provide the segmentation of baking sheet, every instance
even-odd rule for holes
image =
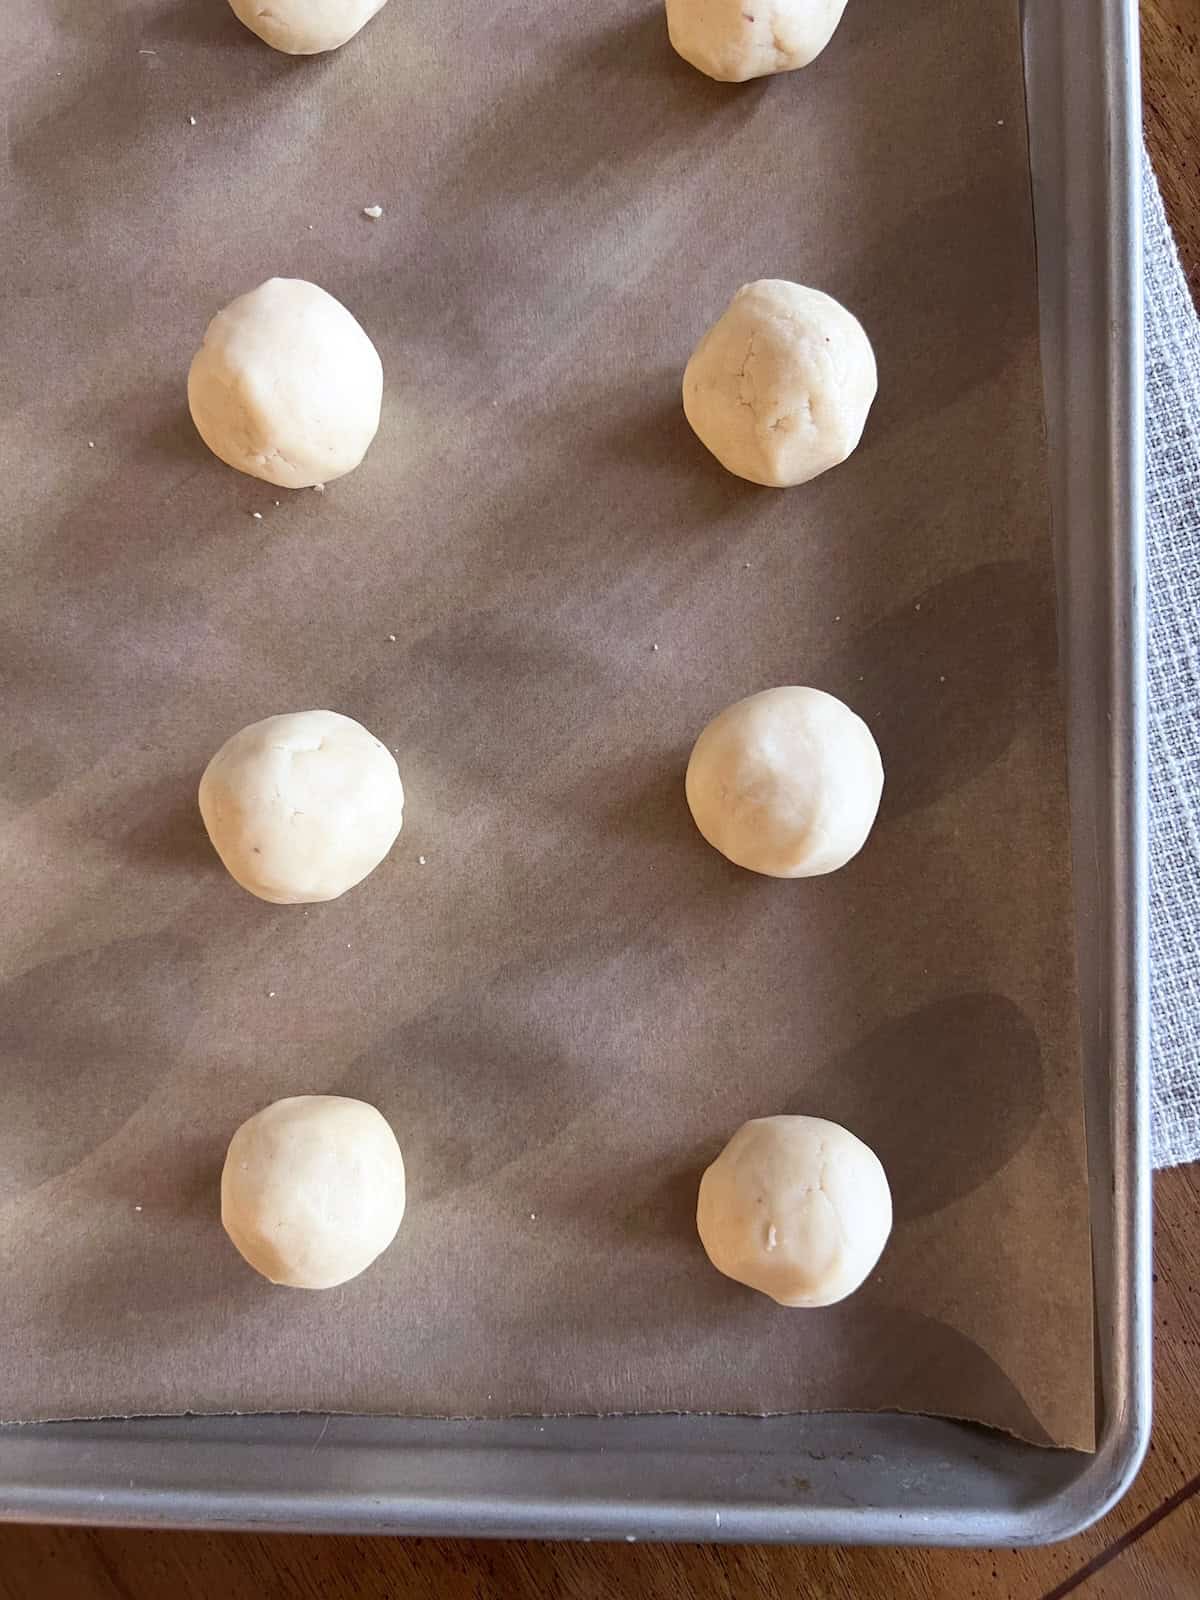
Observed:
[[[304,62],[273,55],[216,5],[130,4],[102,17],[78,0],[21,1],[1,81],[7,108],[0,439],[7,479],[0,662],[8,730],[0,832],[5,887],[0,1044],[7,1084],[0,1133],[0,1414],[7,1418],[272,1408],[490,1415],[524,1412],[901,1408],[969,1416],[1047,1444],[1092,1445],[1091,1287],[1031,225],[1016,8],[855,0],[830,50],[807,72],[738,89],[709,83],[671,55],[657,8],[616,0],[576,13],[391,5],[342,53]],[[385,421],[364,467],[321,494],[272,491],[209,458],[185,414],[182,378],[206,320],[228,298],[275,272],[310,277],[347,302],[382,351]],[[410,801],[396,851],[366,884],[328,907],[271,908],[236,890],[205,843],[193,791],[208,754],[244,721],[316,704],[354,714],[397,750]],[[880,358],[881,392],[859,453],[815,484],[780,495],[729,478],[690,437],[677,400],[690,347],[740,282],[786,275],[833,291],[863,318]],[[866,852],[842,874],[792,885],[751,878],[708,851],[686,818],[681,773],[692,736],[716,709],[757,687],[798,680],[840,693],[872,723],[888,772],[881,818]],[[786,1313],[708,1269],[691,1222],[697,1173],[742,1119],[787,1108],[841,1119],[876,1146],[894,1182],[898,1227],[877,1273],[854,1300],[822,1314]],[[363,1095],[397,1126],[410,1172],[411,1207],[397,1246],[360,1280],[323,1296],[269,1289],[242,1264],[215,1223],[220,1159],[235,1124],[274,1096],[311,1090]]]

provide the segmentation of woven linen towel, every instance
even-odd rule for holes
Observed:
[[[1162,1167],[1200,1158],[1200,327],[1149,161],[1143,157],[1147,487],[1151,1030],[1154,1165]]]

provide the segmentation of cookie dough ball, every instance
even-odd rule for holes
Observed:
[[[404,1162],[395,1135],[379,1111],[365,1102],[337,1096],[313,1095],[279,1099],[240,1125],[229,1145],[221,1179],[221,1217],[226,1232],[247,1263],[273,1283],[312,1289],[330,1288],[350,1280],[366,1269],[394,1239],[404,1215],[406,1195]]]
[[[804,483],[846,459],[858,444],[877,389],[876,363],[869,339],[857,319],[829,295],[785,280],[767,279],[744,285],[694,351],[683,376],[683,405],[689,424],[702,442],[731,473],[767,487],[785,487]]]
[[[225,867],[241,886],[260,898],[277,904],[310,903],[335,899],[366,877],[385,858],[402,826],[404,793],[396,762],[384,745],[353,719],[329,710],[275,715],[242,729],[225,743],[208,764],[199,787],[199,807],[208,834]]]
[[[712,1264],[721,1272],[789,1307],[818,1307],[833,1304],[855,1291],[876,1265],[891,1230],[892,1197],[884,1170],[871,1148],[837,1123],[807,1116],[783,1115],[747,1121],[735,1134],[701,1179],[697,1212],[699,1237]]]
[[[295,55],[308,55],[336,49],[353,37],[382,7],[386,0],[271,0],[268,6],[260,0],[229,0],[232,10],[245,26],[278,51]]]
[[[671,44],[681,56],[711,78],[733,83],[804,67],[823,51],[839,24],[847,0],[665,0],[668,28]]]
[[[736,865],[776,878],[817,876],[840,868],[861,849],[875,820],[884,782],[879,750],[865,722],[836,697],[815,689],[790,686],[761,691],[728,707],[706,726],[694,745],[686,772],[686,797],[696,826],[707,841]]]
[[[274,278],[234,300],[211,321],[188,373],[188,400],[192,417],[204,442],[223,461],[241,471],[281,487],[302,488],[334,480],[358,466],[379,428],[383,381],[381,361],[370,339],[348,310],[324,290],[305,280]]]

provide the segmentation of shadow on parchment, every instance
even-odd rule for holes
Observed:
[[[878,1410],[894,1409],[895,1396],[904,1395],[906,1412],[980,1421],[1001,1428],[1035,1444],[1051,1447],[1055,1442],[1016,1385],[996,1360],[971,1338],[941,1320],[914,1311],[876,1305],[861,1319],[850,1305],[838,1320],[837,1335],[846,1373],[853,1373],[863,1395],[855,1406]]]
[[[1029,237],[1016,230],[979,225],[981,218],[1021,202],[995,193],[996,174],[986,177],[911,211],[897,228],[872,244],[872,252],[851,265],[839,290],[868,329],[880,373],[879,391],[868,421],[863,445],[885,448],[892,434],[902,434],[954,404],[963,395],[990,382],[1038,337],[1036,296],[1012,294],[1011,285],[1024,279],[1032,268]],[[1025,179],[1014,167],[1002,181],[1024,185]],[[989,316],[980,316],[980,305],[994,308]],[[894,315],[896,303],[903,304],[903,315]],[[962,337],[962,328],[971,328],[971,338]]]
[[[627,390],[617,395],[586,396],[578,406],[577,423],[582,449],[608,466],[615,462],[626,470],[644,467],[663,478],[699,474],[708,480],[704,485],[715,514],[731,509],[750,486],[730,475],[699,442],[686,419],[681,400],[681,368],[674,366],[632,373]]]
[[[597,172],[631,172],[660,165],[675,150],[704,158],[705,148],[725,138],[750,115],[771,86],[762,80],[740,85],[719,84],[694,70],[671,48],[662,11],[657,8],[602,26],[573,49],[564,49],[555,59],[556,80],[549,83],[532,73],[523,91],[497,103],[494,115],[481,120],[477,137],[464,154],[463,169],[470,173],[485,168],[494,192],[503,199],[526,194],[556,204],[563,189],[575,191]],[[548,96],[552,97],[556,121],[546,137],[530,138],[530,130],[543,126]],[[520,158],[505,165],[497,156],[516,151]]]
[[[184,1351],[199,1338],[219,1345],[232,1325],[246,1317],[268,1327],[286,1309],[264,1282],[241,1261],[220,1225],[220,1178],[225,1144],[208,1127],[177,1130],[167,1155],[154,1139],[121,1155],[118,1184],[100,1162],[84,1183],[72,1186],[51,1214],[61,1227],[64,1209],[71,1214],[62,1234],[47,1241],[46,1250],[55,1267],[39,1281],[42,1303],[36,1313],[41,1323],[55,1326],[55,1350],[79,1351],[89,1387],[78,1401],[64,1397],[73,1377],[64,1370],[55,1375],[53,1388],[37,1396],[39,1413],[95,1415],[98,1403],[119,1412],[145,1405],[137,1368],[125,1373],[146,1338],[157,1349]],[[197,1374],[192,1391],[171,1400],[170,1363],[157,1379],[156,1403],[175,1411],[219,1409],[209,1398],[204,1372]],[[87,1212],[99,1207],[104,1249],[98,1250]],[[23,1235],[37,1234],[38,1218],[26,1218]]]
[[[937,1318],[883,1304],[868,1286],[843,1304],[809,1312],[782,1307],[716,1273],[697,1251],[690,1296],[672,1295],[673,1321],[664,1327],[658,1296],[628,1294],[588,1300],[578,1316],[582,1336],[596,1337],[598,1328],[615,1326],[622,1339],[661,1342],[663,1361],[677,1354],[680,1327],[689,1331],[702,1351],[698,1358],[726,1371],[726,1396],[718,1410],[753,1414],[768,1411],[806,1411],[833,1405],[859,1411],[895,1411],[901,1394],[906,1412],[983,1422],[1042,1446],[1055,1442],[1001,1364],[966,1334]],[[642,1405],[653,1410],[653,1397],[642,1394]]]
[[[181,383],[169,401],[165,396],[161,409],[162,419],[151,428],[145,438],[146,446],[158,459],[176,468],[187,466],[199,469],[214,463],[217,459],[203,442],[192,419],[186,402],[184,385]],[[267,485],[257,493],[262,494],[273,491],[273,486]]]
[[[462,138],[447,140],[442,161],[406,223],[405,250],[392,260],[362,269],[355,281],[354,311],[366,327],[390,327],[411,347],[427,350],[441,378],[459,362],[486,362],[489,382],[504,392],[515,375],[528,378],[531,357],[540,369],[547,353],[523,324],[531,308],[542,305],[569,339],[584,309],[603,314],[618,288],[616,227],[657,224],[643,202],[666,164],[688,161],[689,169],[718,161],[721,147],[754,113],[768,91],[766,84],[718,85],[687,66],[670,48],[661,8],[611,22],[600,21],[580,41],[565,40],[549,61],[534,52],[520,80],[501,96],[481,100]],[[589,250],[582,242],[601,233],[608,251]],[[564,299],[575,307],[571,319],[560,316]],[[647,297],[675,292],[665,283]]]
[[[820,660],[780,659],[774,681],[814,685],[843,698],[868,722],[884,757],[885,783],[878,827],[935,802],[967,784],[1004,756],[1024,723],[1043,714],[1046,697],[1056,694],[1056,640],[1054,600],[1042,574],[1023,561],[990,562],[950,577],[907,600],[871,627],[849,635],[839,651]],[[589,772],[555,799],[591,829],[666,840],[677,833],[698,839],[686,808],[683,781],[690,747],[677,746],[654,757],[639,756]],[[737,684],[732,699],[772,686],[769,681]],[[865,847],[882,848],[878,836]]]
[[[56,598],[67,617],[78,617],[107,641],[104,646],[72,630],[52,640],[59,678],[69,667],[72,648],[84,645],[77,668],[93,680],[97,671],[121,671],[122,659],[112,646],[110,629],[125,622],[125,613],[136,600],[141,630],[181,605],[186,593],[173,567],[177,557],[190,557],[199,542],[211,542],[221,550],[240,551],[243,563],[249,535],[245,516],[280,493],[271,486],[227,468],[204,446],[187,411],[182,377],[114,398],[113,403],[125,420],[144,421],[133,445],[110,467],[111,477],[83,490],[69,509],[47,508],[36,560],[54,573]],[[207,585],[194,606],[173,624],[181,642],[172,667],[187,668],[184,628],[205,616],[211,604]],[[97,595],[114,597],[111,605],[96,605]],[[223,578],[231,561],[217,570]]]
[[[686,803],[683,779],[690,751],[678,747],[649,762],[643,755],[591,774],[557,798],[581,828],[589,829],[604,837],[624,837],[639,849],[650,843],[661,845],[672,855],[698,861],[697,843],[711,852],[697,832]]]
[[[199,812],[197,799],[198,773],[191,767],[145,787],[133,794],[120,797],[120,843],[132,866],[150,866],[163,870],[191,874],[208,871],[214,876],[222,870],[220,861],[209,839]]]
[[[749,483],[728,472],[695,436],[682,409],[681,380],[686,351],[678,367],[631,371],[622,383],[574,388],[571,398],[557,408],[553,426],[574,442],[571,458],[575,472],[593,473],[610,487],[606,510],[625,513],[631,555],[652,538],[685,544],[697,552],[732,543],[761,516],[776,516],[785,508],[780,492]]]
[[[55,25],[80,40],[100,40],[112,43],[114,50],[124,61],[129,47],[146,52],[157,44],[190,44],[208,47],[253,41],[253,36],[236,18],[227,3],[210,4],[203,0],[167,0],[147,15],[135,8],[124,16],[86,6],[81,7],[73,0],[46,0],[45,6]]]
[[[813,1071],[797,1045],[805,1087],[790,1098],[757,1108],[755,1115],[812,1115],[843,1124],[875,1150],[889,1176],[896,1224],[944,1209],[987,1182],[1020,1150],[1042,1114],[1044,1095],[1041,1048],[1031,1023],[1013,1002],[997,994],[970,993],[939,1000],[889,1022]],[[700,1176],[735,1130],[732,1126],[698,1143],[662,1177],[660,1168],[633,1175],[628,1186],[636,1197],[621,1217],[622,1232],[639,1240],[666,1235],[689,1240],[695,1233],[695,1207]]]
[[[167,1072],[187,1060],[189,1035],[202,1018],[203,947],[175,933],[157,931],[135,940],[118,940],[41,964],[0,987],[0,1056],[6,1071],[5,1115],[0,1121],[0,1199],[7,1200],[74,1166],[115,1132],[158,1087]]]
[[[597,1070],[606,1005],[604,996],[623,966],[619,937],[604,936],[557,953],[556,959],[526,962],[476,988],[449,995],[387,1033],[355,1060],[330,1091],[370,1100],[404,1135],[411,1191],[424,1205],[481,1183],[553,1140],[567,1123],[610,1094],[612,1080]],[[571,1014],[570,997],[574,992],[585,1005],[577,1017]]]
[[[801,1092],[779,1109],[787,1113],[816,1115],[846,1124],[875,1151],[889,1174],[897,1223],[940,1211],[981,1186],[1004,1167],[1023,1146],[1042,1115],[1045,1093],[1040,1044],[1029,1018],[1007,997],[987,992],[962,994],[933,1002],[908,1015],[888,1021],[812,1076]]]
[[[147,143],[173,135],[189,110],[214,119],[238,102],[250,104],[274,85],[299,73],[322,75],[334,66],[329,60],[291,57],[269,48],[240,23],[223,0],[180,0],[147,18],[144,7],[131,7],[121,14],[54,0],[56,25],[85,43],[82,51],[72,47],[62,53],[65,69],[85,60],[87,70],[66,72],[47,86],[48,97],[58,96],[48,111],[9,130],[13,173],[37,196],[38,211],[58,221],[64,239],[75,240],[83,220],[112,207],[115,192],[124,206],[141,204],[150,215],[164,204],[157,167],[131,158]],[[185,60],[201,71],[199,90],[193,77],[181,78],[180,66]],[[114,190],[114,173],[122,174],[121,188]]]
[[[880,747],[886,775],[880,820],[903,816],[963,786],[1005,754],[1023,723],[1044,714],[1047,698],[1056,692],[1057,642],[1054,595],[1044,572],[1021,560],[984,563],[948,578],[915,595],[866,630],[848,636],[843,648],[813,666],[816,676],[803,679],[842,697],[867,721]]]
[[[487,610],[464,609],[451,613],[441,627],[414,640],[403,653],[405,697],[410,710],[405,732],[410,742],[435,752],[438,767],[453,772],[462,793],[483,784],[496,787],[502,798],[519,794],[529,803],[531,751],[567,749],[586,732],[587,710],[603,692],[603,667],[571,637],[514,610],[498,608]],[[365,684],[355,699],[364,714],[378,712],[383,727],[393,718],[387,702],[394,692],[386,681]],[[446,684],[455,684],[452,718],[446,719],[443,698]]]
[[[608,1252],[582,1251],[579,1259],[592,1269],[577,1276],[570,1302],[555,1308],[555,1342],[560,1351],[576,1345],[621,1351],[618,1391],[626,1394],[631,1386],[625,1370],[636,1363],[647,1376],[637,1387],[637,1410],[695,1410],[700,1396],[678,1354],[684,1348],[697,1371],[720,1375],[717,1398],[708,1387],[702,1409],[750,1414],[832,1406],[857,1410],[891,1410],[901,1394],[907,1411],[984,1422],[1046,1446],[1055,1442],[1005,1370],[973,1339],[938,1318],[886,1303],[886,1288],[872,1277],[851,1299],[820,1310],[787,1309],[717,1273],[707,1261],[695,1233],[693,1187],[687,1216],[688,1234],[684,1249],[677,1239],[646,1251],[638,1240],[623,1240]],[[574,1373],[576,1409],[624,1409],[613,1394],[613,1372],[602,1367]],[[514,1309],[513,1323],[536,1327],[547,1313],[544,1303]],[[514,1349],[532,1342],[510,1336]]]
[[[39,727],[33,717],[28,717],[16,737],[0,770],[0,795],[14,810],[32,807],[54,791],[58,786],[74,777],[78,769],[76,751]],[[10,673],[8,652],[0,643],[0,678],[11,704],[15,704],[23,672],[15,669],[35,667],[22,652],[16,652],[18,659]]]

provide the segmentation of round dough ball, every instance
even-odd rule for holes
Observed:
[[[326,291],[304,280],[273,278],[233,301],[211,321],[188,374],[188,400],[192,417],[204,442],[223,461],[241,471],[281,487],[302,488],[334,480],[358,466],[378,429],[382,398],[382,365],[372,342],[350,312]]]
[[[669,37],[675,50],[700,71],[719,81],[738,82],[804,67],[824,50],[840,22],[847,0],[665,0]]]
[[[743,286],[696,348],[683,375],[683,406],[695,434],[730,472],[764,486],[785,487],[803,483],[845,460],[858,444],[878,385],[873,349],[859,321],[831,296],[786,280],[764,279]]]
[[[405,1172],[401,1151],[391,1127],[376,1108],[357,1099],[312,1094],[278,1100],[240,1125],[229,1145],[221,1179],[221,1217],[226,1232],[247,1263],[273,1283],[312,1289],[336,1287],[363,1272],[394,1239],[404,1215],[406,1195]]]
[[[382,7],[386,0],[271,0],[268,6],[260,0],[229,0],[232,10],[245,26],[277,50],[294,55],[308,55],[336,49],[353,37]]]
[[[365,878],[385,858],[402,826],[404,793],[396,762],[384,745],[353,719],[331,711],[315,710],[269,717],[242,729],[224,744],[208,764],[199,787],[199,807],[210,838],[227,870],[244,889],[269,902],[280,904],[321,902],[336,898]]]
[[[865,722],[834,696],[812,688],[787,686],[762,691],[732,705],[708,723],[693,747],[686,773],[686,796],[695,824],[708,843],[737,865],[774,878],[819,876],[840,868],[861,849],[875,820],[882,792],[883,772],[879,751]]]
[[[710,1261],[721,1272],[789,1307],[816,1307],[834,1304],[857,1289],[876,1265],[891,1230],[892,1198],[884,1169],[872,1149],[842,1126],[822,1119],[794,1114],[747,1121],[735,1134],[701,1179],[697,1212],[697,1230]]]

